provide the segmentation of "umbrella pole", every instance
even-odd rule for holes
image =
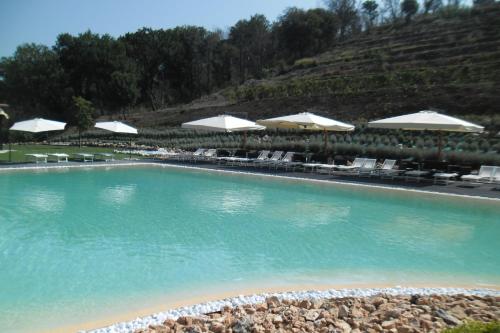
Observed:
[[[441,161],[442,145],[442,131],[438,131],[438,151],[437,155],[438,161],[439,162]]]
[[[9,150],[9,163],[12,162],[12,155],[11,157],[12,153],[11,144],[10,133],[8,134]]]
[[[243,149],[247,148],[246,147],[247,141],[247,131],[244,131],[243,144]]]
[[[132,136],[130,136],[130,140],[129,153],[129,160],[131,160],[132,152]]]
[[[324,131],[324,146],[325,158],[327,154],[327,132],[325,128]]]

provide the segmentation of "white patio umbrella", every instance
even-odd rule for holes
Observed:
[[[10,128],[11,131],[21,131],[25,132],[36,133],[47,132],[47,138],[49,131],[59,131],[65,129],[66,123],[57,121],[42,119],[44,118],[35,118],[30,120],[22,121],[14,123]],[[10,146],[10,139],[9,142],[9,151],[11,151]],[[11,156],[9,152],[9,160],[11,160]]]
[[[121,122],[117,121],[112,121],[108,122],[97,122],[95,125],[96,128],[102,129],[116,133],[134,134],[138,135],[138,130],[135,128]],[[129,158],[131,158],[131,146],[129,152]],[[130,138],[130,147],[131,145],[132,147],[132,138]]]
[[[438,159],[440,159],[442,147],[442,132],[455,132],[476,133],[480,133],[484,131],[484,127],[456,118],[433,111],[426,110],[415,113],[368,122],[368,127],[373,128],[398,129],[409,130],[414,130],[423,131],[421,130],[437,131],[439,135],[438,148]]]
[[[221,115],[217,116],[184,123],[181,126],[182,128],[200,130],[220,132],[231,132],[244,131],[244,139],[243,146],[247,145],[246,144],[247,136],[247,131],[256,130],[263,130],[266,128],[251,121],[235,117],[228,115]]]
[[[354,131],[355,126],[335,120],[320,116],[307,112],[297,114],[261,120],[257,120],[258,124],[264,125],[269,128],[295,129],[323,131],[324,135],[324,148],[326,153],[327,143],[327,131]]]
[[[10,130],[15,131],[21,131],[35,133],[54,131],[64,130],[66,123],[57,121],[42,119],[44,118],[35,118],[33,119],[14,123]]]

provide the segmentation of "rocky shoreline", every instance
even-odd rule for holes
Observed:
[[[468,320],[478,320],[483,321],[500,320],[500,290],[490,289],[393,287],[391,288],[369,288],[316,290],[255,294],[228,298],[160,312],[134,320],[92,330],[87,333],[135,333],[213,332],[218,333],[265,332],[361,332],[436,332],[452,325],[454,319],[456,324]]]
[[[334,332],[349,333],[374,332],[406,333],[427,332],[438,332],[446,328],[456,326],[470,320],[487,322],[500,320],[500,296],[456,295],[413,295],[395,296],[387,294],[381,294],[376,296],[366,297],[352,297],[310,300],[297,300],[281,299],[276,296],[266,297],[265,302],[258,304],[248,304],[235,307],[226,306],[220,311],[194,316],[182,316],[176,319],[168,319],[160,325],[151,325],[147,328],[136,330],[135,333],[160,333],[183,332],[198,333],[205,332],[224,333],[319,332],[323,333]]]

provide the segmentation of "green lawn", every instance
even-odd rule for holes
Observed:
[[[12,163],[27,162],[25,154],[32,153],[41,153],[45,154],[50,153],[65,153],[69,154],[71,159],[71,154],[78,153],[100,153],[104,152],[109,153],[113,153],[114,148],[88,147],[84,146],[80,148],[76,146],[63,146],[41,145],[12,145]],[[8,152],[0,153],[0,163],[9,163],[9,154]],[[128,155],[124,154],[115,154],[114,158],[119,159],[128,158]],[[8,150],[8,145],[4,144],[3,148],[5,152]]]

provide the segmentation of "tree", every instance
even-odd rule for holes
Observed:
[[[18,114],[53,117],[67,119],[65,112],[71,103],[70,95],[71,93],[67,86],[66,76],[58,60],[57,54],[44,45],[32,44],[24,44],[16,48],[16,51],[12,57],[3,58],[0,62],[0,66],[2,69],[2,98],[17,110]]]
[[[374,25],[378,15],[378,5],[376,1],[374,0],[365,0],[362,5],[363,12],[365,16],[366,20],[366,25],[368,29],[372,27]]]
[[[383,14],[386,19],[388,19],[393,22],[400,18],[401,10],[400,0],[383,0],[383,5],[384,3],[383,10]]]
[[[279,57],[292,61],[296,59],[314,55],[325,51],[332,46],[336,38],[339,25],[335,14],[330,11],[322,9],[315,9],[306,11],[293,7],[287,10],[278,20],[273,27],[273,33],[276,44],[276,49]]]
[[[442,0],[425,0],[424,3],[424,14],[433,13],[442,7],[443,3],[442,4]]]
[[[356,0],[325,0],[327,7],[336,15],[339,22],[340,33],[340,37],[344,38],[348,32],[349,33],[355,32],[359,21],[358,13],[356,7]]]
[[[79,145],[81,148],[81,133],[91,127],[93,123],[93,118],[95,111],[94,107],[93,107],[91,102],[82,97],[78,96],[73,98],[73,103],[76,110],[76,125],[78,129],[79,133]]]
[[[401,10],[405,16],[406,22],[410,22],[412,17],[413,16],[417,13],[419,6],[417,0],[404,0],[401,4]]]
[[[491,5],[495,3],[495,0],[473,0],[473,5],[477,7],[480,6],[486,6]]]
[[[263,68],[267,61],[270,55],[271,39],[270,24],[264,15],[254,15],[248,20],[240,20],[230,29],[229,36],[229,42],[238,49],[238,53],[239,81],[242,82],[246,80],[248,74],[255,78],[261,78],[263,73]]]

